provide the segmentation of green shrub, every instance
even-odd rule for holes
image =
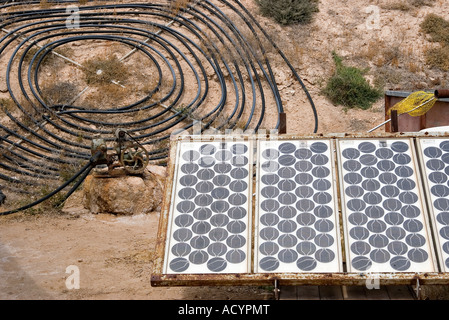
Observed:
[[[275,21],[283,25],[296,24],[296,23],[305,24],[311,22],[314,13],[319,11],[318,6],[318,0],[256,0],[260,8],[261,14],[268,17],[272,17]]]
[[[341,58],[334,51],[332,54],[336,66],[335,71],[331,78],[327,82],[326,86],[323,90],[323,94],[335,104],[350,108],[356,108],[367,109],[382,96],[382,91],[371,86],[363,76],[367,72],[357,68],[344,65]]]

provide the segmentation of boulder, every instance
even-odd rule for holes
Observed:
[[[133,215],[144,214],[160,210],[162,202],[165,173],[165,168],[152,168],[152,170],[146,170],[143,176],[133,176],[125,175],[115,176],[89,175],[84,182],[82,189],[73,194],[66,202],[63,209],[64,212],[76,214],[92,213],[96,214],[101,213],[106,213],[122,215]]]
[[[84,191],[84,207],[92,213],[107,213],[128,215],[148,213],[158,210],[162,199],[162,193],[161,186],[157,180],[151,178],[150,175],[143,177],[137,176],[103,177],[90,176],[86,178],[83,189]]]

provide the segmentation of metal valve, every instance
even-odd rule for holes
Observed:
[[[124,129],[118,128],[115,133],[116,137],[116,145],[115,149],[118,156],[118,160],[120,164],[125,170],[129,174],[142,174],[148,164],[149,160],[149,156],[147,150],[139,143]]]
[[[149,162],[149,155],[146,149],[139,143],[124,129],[119,128],[115,132],[115,146],[114,148],[115,154],[107,154],[107,146],[105,140],[101,138],[92,139],[91,150],[91,154],[94,155],[100,150],[101,154],[95,164],[107,164],[109,174],[114,169],[122,166],[126,173],[131,174],[142,174]]]

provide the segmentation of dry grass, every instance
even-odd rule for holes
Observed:
[[[95,88],[91,88],[88,93],[83,95],[83,101],[82,99],[83,106],[94,109],[102,110],[103,109],[109,109],[107,108],[122,106],[126,104],[126,100],[132,92],[131,88],[124,88],[119,86],[112,83],[106,83],[101,85],[97,85]]]
[[[59,175],[63,182],[65,182],[69,180],[80,170],[82,166],[81,163],[77,164],[69,163],[64,163],[59,166]]]
[[[438,42],[444,44],[449,45],[449,22],[442,17],[435,14],[428,14],[423,21],[420,26],[423,32],[424,32],[430,36],[430,41],[434,42]]]
[[[190,0],[173,0],[170,7],[171,12],[173,15],[177,15],[181,10],[187,8],[188,4],[192,1]]]
[[[389,45],[381,39],[374,39],[369,41],[365,48],[357,55],[357,57],[368,61],[372,61],[375,66],[379,67],[388,65],[398,67],[401,61],[402,57],[400,46],[396,44],[394,45]]]
[[[41,67],[46,66],[54,68],[60,66],[60,63],[64,61],[62,58],[50,52],[46,55],[41,64]],[[73,49],[67,46],[61,46],[54,50],[54,52],[66,57],[69,58],[73,55]],[[24,64],[25,66],[30,63],[35,54],[41,49],[37,46],[33,46],[27,53],[24,58]],[[43,50],[35,59],[34,63],[38,63],[37,62],[44,52]]]
[[[389,44],[381,39],[372,39],[355,57],[355,61],[359,60],[357,64],[366,65],[370,65],[368,62],[371,62],[371,67],[370,74],[374,76],[373,83],[375,87],[386,89],[405,90],[405,88],[411,90],[420,86],[422,87],[424,82],[428,82],[425,78],[423,65],[419,58],[420,52],[415,46],[406,46],[401,43]]]
[[[35,121],[39,115],[39,112],[34,108],[32,103],[24,98],[20,98],[18,102],[22,107],[25,112],[21,112],[19,116],[19,120],[24,126],[29,127],[35,125]]]
[[[377,68],[377,69],[375,73],[374,84],[376,87],[383,88],[389,88],[394,87],[400,84],[403,80],[403,76],[402,72],[398,71],[397,69],[390,66],[384,66]]]
[[[16,106],[12,99],[6,98],[0,98],[0,104],[1,110],[11,112],[15,110],[16,108]]]
[[[439,46],[429,48],[425,50],[425,54],[426,62],[430,67],[439,69],[443,71],[449,71],[449,21],[445,20],[444,18],[434,14],[428,14],[420,25],[423,32],[424,32],[428,35],[431,42],[438,42]]]
[[[43,83],[41,89],[44,100],[48,105],[60,105],[67,104],[78,94],[80,90],[77,86],[72,83],[68,82],[58,82],[56,83],[52,80],[48,80]]]
[[[114,55],[110,54],[110,55],[97,56],[86,61],[83,64],[85,75],[85,80],[88,85],[104,85],[109,84],[113,81],[124,84],[130,75],[128,70],[124,64]]]
[[[444,45],[442,46],[429,49],[425,52],[426,59],[426,63],[432,68],[437,68],[443,71],[448,71],[449,69],[449,47],[448,45]]]
[[[49,9],[47,8],[51,7],[51,2],[50,4],[48,0],[40,0],[40,7],[43,9]]]
[[[389,2],[386,4],[381,5],[381,8],[387,10],[392,10],[407,11],[424,6],[432,6],[435,4],[436,0],[401,0],[397,1]]]

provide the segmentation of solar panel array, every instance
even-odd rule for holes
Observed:
[[[279,140],[261,139],[248,139],[240,141],[213,140],[191,141],[177,141],[174,163],[174,175],[164,260],[164,274],[264,273],[411,272],[439,272],[438,264],[444,272],[449,269],[449,138],[315,138],[305,139],[285,137]]]

